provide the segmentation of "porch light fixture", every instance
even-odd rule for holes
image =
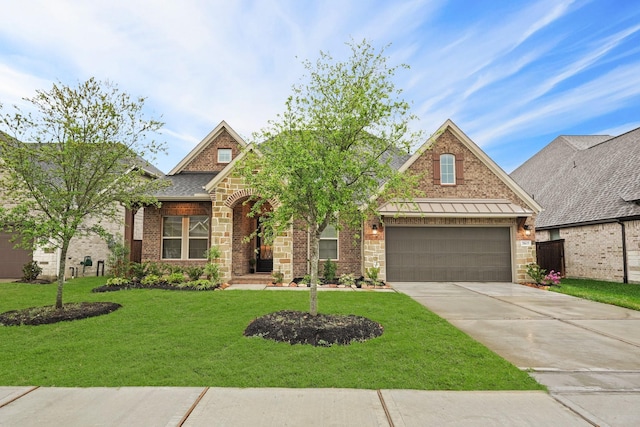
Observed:
[[[524,225],[523,228],[525,230],[525,234],[526,236],[530,236],[531,235],[530,226],[528,225]]]
[[[377,224],[373,224],[372,227],[372,234],[377,235],[378,231],[378,229]]]

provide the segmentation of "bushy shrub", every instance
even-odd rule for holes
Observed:
[[[355,285],[356,281],[355,275],[353,274],[343,274],[339,279],[339,284],[347,286],[350,286]]]
[[[561,277],[560,273],[556,272],[552,269],[544,278],[543,280],[544,284],[549,285],[559,285],[561,280]]]
[[[273,270],[272,275],[274,282],[274,283],[278,284],[283,283],[284,275],[281,271],[282,270],[277,270],[279,271],[274,271]]]
[[[311,276],[307,274],[301,279],[300,283],[305,285],[309,285],[311,282]]]
[[[527,264],[526,271],[527,275],[538,285],[543,283],[546,274],[546,270],[541,268],[538,264],[534,263]]]
[[[106,280],[106,286],[120,286],[125,285],[129,283],[129,280],[125,278],[119,277],[113,277]]]
[[[178,286],[182,288],[187,288],[199,290],[203,290],[216,289],[221,285],[218,283],[213,283],[209,280],[205,279],[199,279],[197,280],[185,282]]]
[[[190,281],[196,281],[200,279],[200,278],[204,273],[205,268],[201,266],[188,266],[184,268],[185,273],[189,276]]]
[[[181,272],[175,272],[168,275],[162,276],[162,280],[170,284],[179,284],[185,282],[184,274]]]
[[[336,263],[329,259],[327,259],[324,264],[324,272],[323,276],[326,283],[330,283],[334,282],[336,274],[337,267]]]
[[[158,283],[161,281],[161,277],[157,275],[153,274],[149,274],[146,276],[140,281],[142,285],[148,286],[149,285],[153,285]]]
[[[375,283],[379,282],[378,281],[378,277],[380,269],[380,268],[377,262],[371,267],[366,269],[366,274],[369,279]]]
[[[30,261],[23,266],[22,270],[23,274],[22,281],[28,282],[36,280],[38,276],[42,273],[42,268],[38,265],[37,261]]]
[[[129,273],[130,265],[128,257],[129,253],[129,249],[124,243],[118,242],[112,237],[108,243],[110,253],[107,259],[107,266],[114,277],[127,277]]]

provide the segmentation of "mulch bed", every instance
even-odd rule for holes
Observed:
[[[130,283],[119,285],[105,285],[92,289],[92,292],[96,293],[107,292],[112,292],[131,289],[159,289],[164,290],[187,291],[196,291],[200,292],[205,291],[212,291],[218,289],[223,289],[229,286],[224,284],[217,288],[198,289],[193,287],[181,287],[165,282],[159,282],[154,284],[144,285],[139,282],[128,282]]]
[[[313,316],[307,312],[283,310],[254,319],[244,331],[244,335],[250,337],[259,337],[292,344],[309,344],[315,346],[330,346],[334,344],[346,345],[355,341],[362,342],[382,335],[384,329],[382,325],[364,317],[352,315],[336,315],[320,314]]]
[[[65,321],[69,321],[98,316],[110,313],[121,307],[120,304],[109,302],[82,302],[63,304],[63,308],[59,310],[55,309],[55,306],[33,307],[21,310],[10,311],[0,314],[0,324],[5,326],[36,325],[50,324]]]

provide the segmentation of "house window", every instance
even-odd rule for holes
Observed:
[[[550,231],[549,229],[550,240],[560,240],[560,230],[558,229],[551,229]]]
[[[162,247],[162,259],[206,259],[205,253],[209,245],[209,216],[200,216],[169,216],[163,218]]]
[[[219,148],[217,152],[218,158],[218,163],[227,163],[231,162],[232,158],[232,149],[226,148]]]
[[[442,154],[440,157],[440,183],[443,185],[456,185],[455,169],[456,160],[455,162],[455,156],[451,154]]]
[[[329,259],[335,260],[338,259],[338,232],[336,228],[331,225],[327,225],[323,232],[321,234],[319,244],[319,258],[324,260]]]

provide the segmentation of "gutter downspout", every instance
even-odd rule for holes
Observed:
[[[623,268],[623,283],[628,284],[628,266],[627,259],[626,236],[626,231],[624,222],[621,220],[616,221],[621,225],[622,246]]]

